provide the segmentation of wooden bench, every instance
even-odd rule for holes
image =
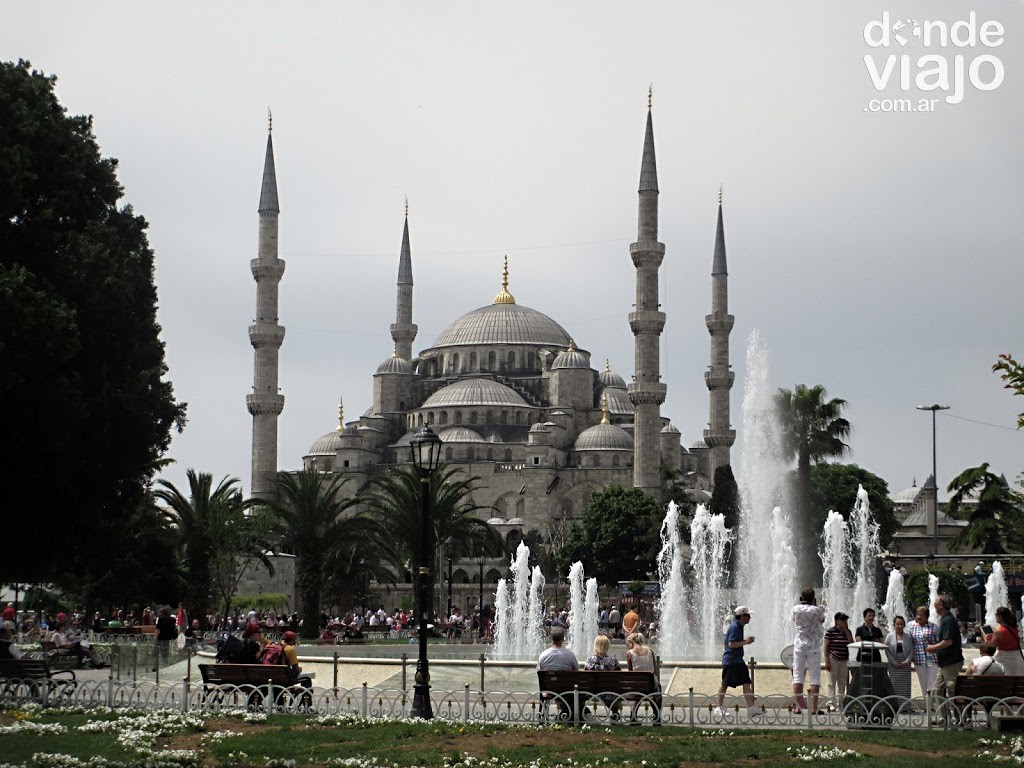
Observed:
[[[1024,714],[1017,714],[1017,710],[1024,704],[1024,676],[992,675],[959,675],[956,679],[952,700],[958,714],[956,719],[962,724],[968,723],[976,701],[980,699],[987,700],[978,703],[985,711],[990,723],[998,730],[1024,730]],[[993,714],[992,710],[996,703],[1001,701],[1013,707],[1013,711]]]
[[[202,676],[204,689],[204,698],[219,703],[224,702],[226,693],[233,686],[246,696],[248,706],[253,709],[261,706],[268,685],[281,690],[277,695],[275,704],[283,707],[292,697],[300,697],[300,706],[308,707],[312,705],[312,698],[309,690],[296,681],[290,668],[284,664],[200,664],[199,669]]]
[[[74,671],[70,670],[51,670],[46,659],[23,659],[0,659],[0,678],[4,681],[0,686],[0,692],[5,695],[18,692],[19,688],[25,687],[34,696],[38,696],[42,688],[40,682],[45,680],[52,684],[53,689],[63,696],[72,693],[77,684]]]
[[[63,670],[69,670],[79,666],[78,657],[73,648],[68,647],[58,648],[53,640],[40,640],[40,645],[42,649],[44,658],[51,667]]]
[[[560,719],[570,719],[582,722],[584,712],[572,711],[574,692],[579,691],[579,705],[584,706],[598,694],[603,694],[600,699],[612,714],[611,720],[618,720],[619,711],[623,703],[630,700],[634,702],[634,718],[636,702],[641,701],[649,702],[653,708],[655,725],[660,721],[661,689],[655,672],[582,670],[576,671],[537,671],[542,703],[546,704],[554,700],[558,705]]]

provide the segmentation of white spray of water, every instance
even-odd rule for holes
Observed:
[[[674,501],[670,501],[660,532],[662,546],[657,557],[657,563],[661,592],[656,607],[659,629],[658,641],[660,656],[666,660],[682,660],[690,644],[688,634],[688,612],[692,609],[683,580],[684,563],[682,541],[679,532],[679,511]]]
[[[597,635],[599,618],[599,606],[598,583],[596,578],[588,578],[586,584],[585,600],[583,606],[583,627],[587,637],[587,643],[588,649],[593,649],[593,642]]]
[[[867,492],[858,485],[857,498],[849,522],[853,547],[856,551],[855,564],[854,613],[850,615],[860,615],[865,608],[874,607],[877,594],[875,576],[875,571],[881,549],[879,543],[879,525],[872,520]]]
[[[823,566],[822,604],[828,608],[829,613],[843,612],[849,615],[857,615],[853,610],[853,597],[850,587],[852,568],[849,541],[849,529],[842,514],[835,511],[829,511],[822,534],[823,546],[820,556]]]
[[[899,569],[894,567],[890,573],[887,588],[885,602],[881,607],[881,612],[886,617],[890,629],[894,627],[895,616],[903,616],[907,622],[907,608],[904,597],[904,579]]]
[[[929,622],[938,625],[939,617],[934,605],[938,596],[939,579],[937,575],[928,574],[929,610]]]
[[[539,654],[544,644],[544,633],[543,622],[545,606],[543,593],[546,581],[539,566],[535,566],[530,581],[529,597],[525,637],[519,659],[533,659]],[[527,547],[527,558],[529,552]]]
[[[733,538],[732,531],[726,527],[723,515],[712,515],[702,503],[697,508],[691,524],[691,563],[693,571],[693,599],[698,612],[697,623],[693,633],[693,644],[687,655],[700,659],[713,658],[722,641],[720,627],[723,619],[728,613],[725,592],[726,567],[729,548]]]
[[[499,579],[495,602],[495,639],[492,657],[498,659],[524,660],[534,658],[539,654],[544,644],[542,619],[544,607],[543,600],[544,579],[539,567],[535,567],[531,578],[529,567],[530,548],[521,541],[511,564],[512,580],[510,584],[504,579]]]
[[[582,609],[584,584],[584,568],[582,562],[578,561],[571,564],[568,578],[570,597],[569,622],[566,644],[578,658],[585,654],[586,648],[584,634],[584,618]]]
[[[985,590],[985,624],[996,627],[996,608],[1008,606],[1008,593],[1003,568],[1000,561],[993,561],[991,572],[987,580]]]
[[[758,658],[776,658],[781,649],[791,642],[790,611],[797,598],[797,590],[792,525],[782,511],[775,512],[777,485],[786,470],[778,443],[778,429],[774,400],[775,388],[771,385],[767,349],[758,331],[754,329],[749,336],[747,348],[747,372],[742,409],[743,425],[740,537],[738,562],[740,579],[736,601],[757,607],[757,615],[749,632],[757,637]]]

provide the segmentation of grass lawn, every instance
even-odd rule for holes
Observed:
[[[573,728],[511,726],[409,721],[370,721],[346,716],[315,719],[287,715],[273,716],[267,721],[251,721],[236,717],[183,716],[179,713],[59,713],[33,710],[0,712],[0,767],[73,768],[94,757],[105,758],[91,765],[158,766],[346,766],[468,768],[511,768],[515,766],[636,766],[640,768],[717,765],[790,765],[827,760],[837,765],[924,767],[994,764],[994,755],[1011,756],[1012,740],[986,745],[981,739],[995,740],[990,732],[898,731],[701,730],[678,728]],[[84,762],[79,763],[57,755],[67,755]]]

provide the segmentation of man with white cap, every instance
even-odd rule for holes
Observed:
[[[724,699],[727,688],[742,686],[747,706],[748,717],[756,717],[762,713],[755,707],[751,680],[748,669],[743,660],[743,647],[754,642],[754,635],[744,639],[744,627],[750,622],[751,616],[749,609],[744,605],[738,605],[733,612],[734,617],[725,634],[722,662],[722,682],[718,692],[718,705],[714,711],[714,717],[719,718],[725,717]]]

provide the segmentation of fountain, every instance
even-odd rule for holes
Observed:
[[[1008,591],[1001,561],[995,560],[992,564],[992,569],[985,586],[985,624],[994,627],[996,626],[996,608],[1008,606]]]
[[[571,565],[569,577],[570,597],[569,625],[566,644],[580,660],[590,656],[593,642],[598,630],[598,595],[596,578],[588,579],[584,584],[584,570],[582,562],[577,561]]]
[[[732,531],[725,527],[724,515],[712,515],[702,503],[697,508],[691,524],[691,538],[693,581],[693,600],[697,610],[697,623],[692,634],[691,649],[698,659],[712,658],[722,646],[722,623],[730,613],[724,591],[729,548],[733,539]]]
[[[939,579],[937,575],[929,574],[928,578],[929,596],[928,600],[929,614],[929,622],[937,625],[939,621],[939,617],[934,605],[938,596]]]
[[[865,608],[874,606],[877,594],[875,578],[876,568],[881,550],[879,543],[879,525],[871,518],[868,495],[862,486],[858,486],[857,497],[849,522],[852,544],[856,551],[855,585],[853,595],[853,611],[848,613],[852,616],[860,616]]]
[[[780,651],[792,642],[791,610],[798,597],[793,541],[794,533],[790,519],[778,505],[779,481],[785,475],[787,467],[781,460],[774,400],[775,389],[770,382],[767,349],[757,330],[751,332],[747,348],[747,377],[744,389],[741,507],[736,602],[754,606],[756,610],[749,633],[756,637],[756,643],[747,653],[758,658],[777,659]]]
[[[903,616],[906,623],[910,621],[907,616],[907,608],[904,597],[904,580],[899,568],[893,567],[890,573],[886,593],[885,602],[881,607],[881,612],[886,618],[890,627],[893,628],[895,616]]]
[[[829,510],[823,532],[823,548],[820,555],[823,566],[823,586],[820,604],[827,607],[828,613],[833,614],[841,611],[853,616],[853,594],[850,588],[852,567],[849,539],[849,529],[846,521],[841,513]]]
[[[670,500],[660,533],[662,546],[657,557],[658,574],[661,588],[656,607],[659,627],[659,652],[662,658],[675,660],[684,658],[689,647],[688,627],[690,623],[687,613],[691,605],[683,579],[684,562],[681,538],[679,534],[679,511],[675,502]]]
[[[535,659],[545,645],[542,624],[544,612],[543,591],[545,581],[538,565],[534,568],[531,576],[529,568],[530,548],[521,541],[511,564],[512,577],[511,584],[502,579],[498,581],[495,603],[495,617],[493,658],[521,660]]]

